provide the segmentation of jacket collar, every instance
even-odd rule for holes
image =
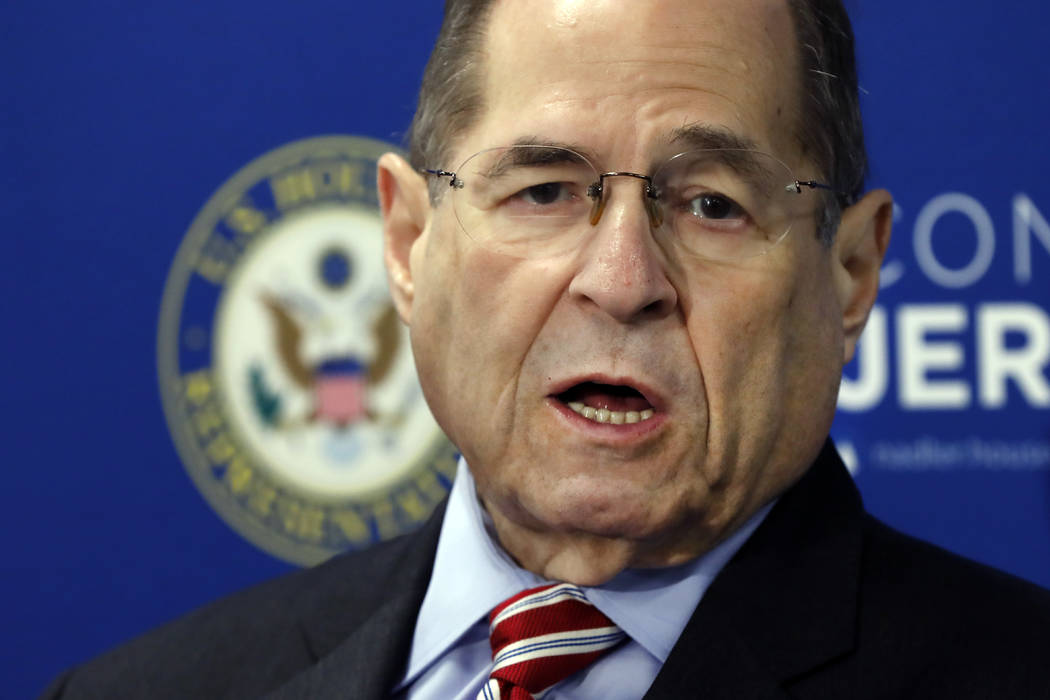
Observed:
[[[809,471],[781,497],[764,522],[716,578],[687,625],[646,697],[653,698],[702,695],[709,699],[741,700],[786,697],[781,684],[850,651],[854,645],[863,513],[859,494],[829,439]],[[443,504],[417,534],[388,544],[367,559],[368,570],[362,572],[360,559],[352,555],[337,558],[320,567],[330,571],[310,579],[297,602],[305,643],[318,662],[269,695],[266,700],[348,698],[375,700],[387,697],[408,655],[416,617],[425,595],[444,512]]]
[[[349,555],[340,556],[319,567],[318,575],[310,577],[295,603],[305,644],[316,663],[267,696],[265,700],[290,700],[307,697],[319,700],[352,698],[363,700],[386,698],[401,672],[408,655],[416,617],[427,588],[444,512],[443,502],[417,533],[380,546],[366,558]]]
[[[848,652],[855,646],[855,621],[859,588],[863,509],[859,493],[829,439],[808,472],[783,495],[762,525],[719,575],[698,607],[649,692],[649,698],[671,697],[687,690],[711,699],[784,698],[782,683]]]

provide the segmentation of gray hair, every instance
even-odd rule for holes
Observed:
[[[857,199],[862,192],[867,166],[867,160],[859,102],[852,26],[841,0],[789,0],[799,47],[802,95],[795,135],[804,153],[818,166],[822,177],[846,197],[824,196],[824,211],[817,223],[818,236],[829,245],[837,228],[843,203]],[[417,109],[407,136],[411,162],[414,167],[453,167],[445,163],[456,138],[473,124],[483,108],[482,44],[494,0],[446,0],[443,24],[423,76]],[[430,193],[436,200],[440,184],[432,178]]]

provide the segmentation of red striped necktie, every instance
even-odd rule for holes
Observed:
[[[587,600],[580,588],[570,584],[553,584],[527,590],[501,603],[490,614],[490,638],[493,655],[493,668],[489,680],[478,693],[477,700],[532,700],[536,695],[589,665],[625,638],[625,634]]]

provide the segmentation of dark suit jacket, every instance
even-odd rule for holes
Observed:
[[[807,474],[781,498],[766,520],[711,585],[646,697],[742,700],[765,698],[983,698],[1050,698],[1050,593],[1033,585],[967,561],[889,529],[863,512],[859,495],[830,442]],[[56,698],[332,698],[362,700],[385,698],[401,673],[431,569],[443,508],[418,533],[266,583],[210,605],[144,636],[60,677],[44,694]]]

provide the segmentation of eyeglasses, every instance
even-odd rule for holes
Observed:
[[[608,201],[608,178],[629,177],[643,182],[643,200],[652,231],[670,238],[685,250],[700,257],[724,262],[762,255],[784,238],[798,218],[814,214],[814,209],[805,207],[804,194],[816,189],[834,191],[828,184],[796,179],[786,165],[770,154],[744,149],[713,149],[693,150],[673,156],[650,175],[619,171],[600,172],[587,158],[569,149],[544,145],[519,145],[481,150],[466,160],[456,171],[422,169],[424,173],[449,180],[453,210],[465,234],[488,250],[519,257],[542,257],[559,255],[579,246],[590,228],[599,222]]]

